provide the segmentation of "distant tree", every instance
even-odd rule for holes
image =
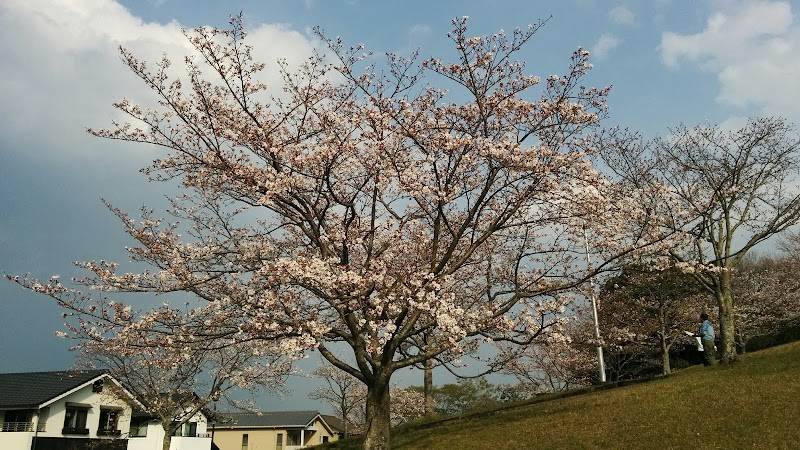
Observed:
[[[501,348],[501,354],[507,355],[499,373],[515,376],[517,383],[514,388],[517,392],[514,398],[529,398],[542,393],[562,391],[587,386],[596,378],[598,361],[594,350],[597,344],[590,331],[591,324],[585,320],[589,317],[583,312],[584,320],[566,323],[563,333],[552,334],[538,342],[525,347],[521,352],[511,349]]]
[[[800,324],[800,266],[793,256],[775,257],[746,257],[732,277],[732,289],[735,295],[736,317],[736,345],[743,352],[747,350],[748,342],[755,337],[773,335],[785,328]]]
[[[451,383],[435,387],[434,391],[435,407],[436,414],[450,415],[458,415],[500,404],[502,391],[483,377],[469,379],[460,379],[455,383]]]
[[[723,362],[736,360],[735,335],[735,305],[732,287],[733,272],[747,254],[757,245],[797,223],[800,218],[800,198],[798,190],[797,168],[800,164],[800,143],[793,127],[782,118],[761,118],[751,120],[738,131],[727,132],[716,126],[676,127],[668,138],[659,138],[647,143],[627,133],[613,132],[597,141],[608,167],[627,180],[640,186],[662,186],[671,194],[678,211],[670,220],[663,220],[658,223],[668,224],[685,235],[690,245],[685,249],[675,247],[670,254],[687,273],[691,273],[716,300],[718,307]]]
[[[326,384],[313,390],[309,395],[310,399],[326,401],[330,404],[335,414],[343,419],[345,428],[344,432],[345,436],[355,433],[359,434],[364,432],[366,421],[366,390],[361,382],[347,373],[336,368],[329,364],[323,364],[312,370],[312,375],[323,379]],[[391,420],[393,424],[404,423],[415,419],[425,414],[425,399],[423,393],[418,390],[393,387],[390,392],[392,400]]]
[[[644,265],[626,267],[619,275],[609,278],[601,288],[600,303],[601,328],[607,332],[616,333],[621,340],[625,339],[621,335],[628,333],[627,340],[647,349],[657,349],[661,356],[662,374],[671,373],[670,352],[673,343],[686,339],[685,331],[696,329],[697,317],[700,311],[705,309],[708,295],[692,276],[675,269],[658,270]]]
[[[313,390],[309,395],[310,399],[327,401],[333,409],[334,414],[342,418],[344,425],[344,436],[348,437],[352,430],[352,426],[357,410],[365,408],[366,393],[361,382],[350,374],[328,364],[323,364],[312,370],[312,375],[323,379],[326,384]]]
[[[788,230],[781,234],[778,245],[778,247],[781,251],[783,257],[794,262],[800,262],[800,232]]]
[[[392,401],[392,406],[391,419],[393,424],[396,425],[413,421],[425,415],[425,406],[426,400],[423,394],[416,389],[410,388],[396,388],[391,391]]]

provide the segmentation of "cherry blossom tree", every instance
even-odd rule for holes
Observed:
[[[664,227],[645,219],[661,220],[644,209],[654,192],[632,191],[610,181],[592,167],[589,135],[605,115],[608,89],[587,88],[588,52],[579,48],[572,56],[564,76],[532,77],[515,57],[542,24],[487,36],[469,36],[465,18],[456,19],[449,37],[456,46],[453,61],[389,55],[383,65],[361,46],[351,47],[317,32],[326,48],[295,71],[279,61],[284,94],[271,98],[257,76],[266,66],[253,60],[239,16],[227,30],[203,28],[185,32],[197,55],[185,57],[186,79],[173,78],[167,57],[152,67],[121,48],[124,63],[160,98],[151,110],[126,99],[114,105],[131,119],[106,130],[88,130],[95,136],[151,144],[167,152],[144,171],[152,180],[178,182],[184,193],[173,197],[169,221],[144,210],[140,221],[116,211],[137,246],[129,250],[135,262],[148,264],[152,270],[122,273],[114,263],[86,262],[84,267],[95,274],[90,287],[121,292],[187,293],[203,303],[198,309],[209,325],[199,332],[198,340],[223,338],[250,343],[259,351],[298,357],[313,348],[332,365],[360,381],[366,389],[365,449],[389,449],[391,378],[396,371],[431,360],[454,361],[489,341],[525,346],[558,325],[574,290],[590,277],[662,239]],[[587,239],[597,265],[586,268]],[[340,358],[332,347],[343,345],[352,353]],[[158,328],[147,315],[136,326]]]
[[[247,389],[256,392],[281,386],[292,365],[282,357],[284,353],[253,346],[248,338],[243,338],[234,324],[225,323],[225,315],[214,305],[188,309],[175,308],[167,304],[151,311],[137,312],[129,306],[104,296],[91,296],[62,284],[57,276],[44,283],[30,278],[9,277],[26,288],[54,297],[64,308],[67,330],[57,334],[76,340],[76,345],[72,349],[79,353],[78,364],[85,368],[98,368],[106,370],[124,385],[138,403],[131,402],[133,407],[146,406],[146,411],[157,419],[165,431],[162,449],[169,450],[172,434],[199,412],[234,389]],[[98,279],[73,280],[78,285],[97,286]],[[229,398],[229,402],[235,405],[240,402]]]
[[[342,418],[344,425],[344,438],[349,437],[358,410],[363,410],[365,406],[366,394],[363,383],[348,373],[328,364],[323,364],[314,369],[312,375],[324,380],[326,384],[313,390],[309,395],[310,399],[327,401],[333,409],[334,414]]]
[[[609,278],[601,291],[601,311],[603,328],[625,330],[635,336],[640,336],[639,343],[645,346],[657,348],[661,355],[662,374],[666,375],[671,373],[669,352],[673,344],[686,339],[685,331],[696,329],[697,316],[704,310],[708,295],[692,277],[674,269],[654,270],[647,266],[631,266],[622,271],[619,275]]]
[[[736,340],[737,347],[744,353],[747,349],[747,344],[753,338],[777,333],[784,328],[797,325],[800,321],[800,281],[798,277],[797,260],[790,256],[777,258],[761,256],[744,259],[732,278],[732,290],[735,296]]]
[[[599,141],[607,165],[625,179],[640,186],[657,185],[666,187],[679,207],[673,221],[661,220],[681,232],[690,242],[686,248],[675,247],[670,254],[681,268],[694,276],[715,299],[718,304],[722,359],[726,363],[736,360],[735,335],[735,313],[732,286],[732,273],[743,259],[754,247],[800,221],[800,196],[797,189],[796,168],[800,162],[800,143],[792,126],[780,118],[751,119],[742,129],[727,132],[716,126],[676,127],[668,138],[661,138],[648,142],[626,133],[611,133]]]
[[[524,347],[521,351],[502,347],[502,352],[509,353],[499,372],[516,377],[517,381],[515,388],[518,398],[529,398],[543,393],[564,391],[590,385],[597,371],[597,358],[594,350],[595,344],[590,332],[591,324],[584,319],[584,323],[573,321],[566,324],[563,332],[550,334],[540,341]],[[585,313],[582,317],[589,317]]]
[[[424,394],[413,388],[394,388],[391,393],[392,402],[391,405],[391,420],[394,425],[397,425],[413,421],[425,415],[425,399]]]

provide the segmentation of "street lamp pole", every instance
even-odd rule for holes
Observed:
[[[606,383],[606,375],[603,352],[603,348],[600,344],[600,334],[598,313],[597,306],[597,301],[594,280],[594,275],[590,279],[590,298],[592,307],[594,326],[594,334],[597,344],[596,349],[598,361],[598,368],[600,383]],[[585,223],[583,227],[585,242],[587,269],[591,270],[592,265],[591,263],[589,243]]]
[[[214,391],[212,394],[213,407],[212,416],[212,420],[211,424],[212,426],[211,439],[212,439],[211,443],[211,447],[214,448],[214,441],[215,427],[217,420],[217,402],[220,397],[219,391]]]

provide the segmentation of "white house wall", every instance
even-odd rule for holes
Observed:
[[[147,435],[142,437],[129,437],[127,448],[129,450],[161,450],[164,435],[164,431],[160,424],[156,422],[149,422],[147,428]]]
[[[148,423],[147,430],[147,436],[141,437],[129,437],[128,442],[127,450],[161,450],[165,433],[163,427],[157,422],[153,421]],[[209,437],[192,437],[172,436],[170,444],[170,450],[210,450],[211,444],[210,434]],[[205,436],[208,434],[207,425],[207,421],[204,415],[198,413],[188,422],[197,422],[197,427],[196,432],[198,436]]]
[[[101,407],[121,408],[117,429],[123,431],[123,438],[130,428],[131,412],[131,407],[125,402],[116,397],[113,393],[113,389],[106,387],[99,393],[92,392],[92,386],[89,384],[67,396],[49,404],[49,414],[46,420],[44,430],[38,432],[38,436],[44,437],[75,438],[97,438]],[[66,412],[66,403],[78,403],[92,405],[87,414],[87,423],[88,435],[66,435],[62,434]],[[103,435],[98,438],[107,438]]]
[[[0,435],[0,449],[7,450],[29,450],[31,447],[33,436],[33,432],[2,432]]]
[[[42,409],[33,411],[32,424],[32,430],[40,431],[0,432],[0,450],[30,450],[34,438],[55,438],[73,441],[78,441],[92,438],[107,439],[117,438],[112,436],[97,436],[101,407],[108,407],[120,410],[117,426],[117,430],[122,431],[119,437],[125,438],[130,427],[131,407],[125,402],[114,395],[115,390],[105,386],[102,392],[98,393],[92,392],[92,382],[83,387],[79,388],[48,404]],[[64,423],[67,403],[78,403],[92,406],[87,411],[86,427],[89,431],[87,435],[69,434],[63,434]],[[109,379],[105,379],[107,385],[113,382]]]

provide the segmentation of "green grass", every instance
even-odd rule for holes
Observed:
[[[468,417],[408,425],[394,429],[392,435],[392,450],[576,449],[800,449],[800,341],[743,356],[734,365],[705,368],[699,366],[686,369],[667,378],[548,401],[483,413]],[[356,440],[348,440],[324,448],[359,449],[361,444]]]

